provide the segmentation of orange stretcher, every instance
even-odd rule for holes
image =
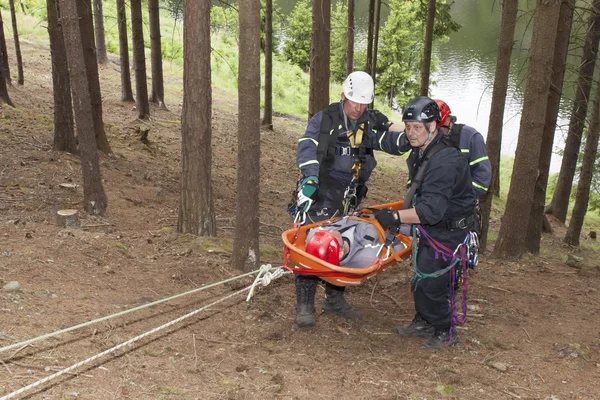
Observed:
[[[282,233],[282,237],[284,244],[284,267],[295,274],[318,276],[329,283],[339,286],[351,286],[360,284],[398,262],[402,262],[410,257],[412,252],[412,238],[401,234],[396,234],[396,239],[404,244],[405,248],[399,252],[394,251],[391,245],[384,245],[382,252],[372,265],[361,268],[352,268],[337,266],[326,262],[305,252],[306,237],[309,230],[318,226],[333,223],[342,218],[337,217],[332,219],[295,227]],[[399,210],[404,202],[399,202],[383,204],[357,211],[350,219],[356,219],[373,224],[378,231],[381,243],[385,243],[386,237],[385,232],[374,218],[369,217],[373,210],[387,208]]]

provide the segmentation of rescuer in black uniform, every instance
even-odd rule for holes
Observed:
[[[376,212],[376,217],[384,229],[397,230],[400,224],[420,224],[427,234],[434,240],[453,250],[465,239],[466,234],[477,229],[478,222],[475,213],[476,196],[473,188],[467,161],[459,149],[452,144],[436,126],[440,119],[440,111],[435,101],[427,97],[418,97],[408,102],[402,117],[406,127],[406,135],[412,147],[411,153],[408,159],[409,181],[415,191],[410,203],[398,211],[386,209]],[[409,325],[395,328],[394,332],[401,336],[429,338],[423,347],[431,350],[456,343],[456,335],[451,334],[451,312],[449,304],[449,272],[437,277],[430,276],[416,280],[413,286],[416,315]],[[436,252],[429,241],[421,235],[416,260],[416,269],[427,276],[448,267],[448,262],[442,257],[436,257]]]

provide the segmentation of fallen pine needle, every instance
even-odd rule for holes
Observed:
[[[344,334],[349,335],[349,332],[343,328],[339,326],[338,325],[337,329],[340,333]]]

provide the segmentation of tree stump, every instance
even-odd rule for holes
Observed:
[[[64,210],[59,210],[57,213],[57,225],[62,227],[69,228],[79,228],[78,211],[74,209],[66,209]]]

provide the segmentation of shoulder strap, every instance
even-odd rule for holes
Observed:
[[[462,129],[464,126],[464,124],[453,124],[452,128],[449,135],[448,136],[450,140],[452,146],[454,146],[460,148],[460,141]]]
[[[326,161],[333,158],[335,154],[335,148],[336,140],[329,140],[333,131],[341,121],[339,110],[339,103],[331,103],[323,113],[320,128],[317,150],[317,160],[321,166],[324,160]]]
[[[427,149],[423,159],[419,168],[414,178],[413,178],[402,207],[400,209],[406,209],[412,207],[412,201],[415,194],[417,190],[421,184],[425,173],[428,167],[429,162],[432,157],[437,153],[443,149],[449,147],[453,146],[444,136],[440,140],[432,145]],[[417,149],[413,149],[413,152],[419,150]]]

